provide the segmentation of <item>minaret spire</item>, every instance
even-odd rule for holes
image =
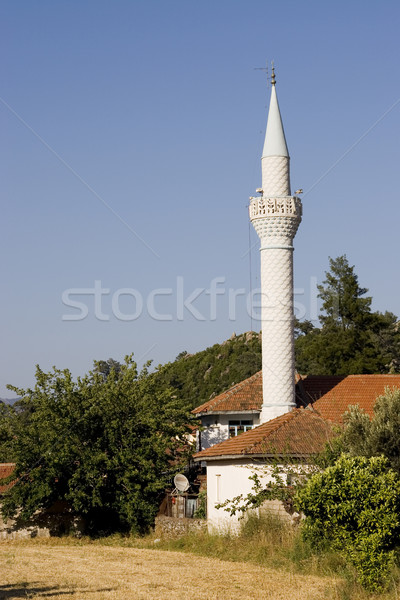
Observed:
[[[277,96],[276,91],[276,81],[274,67],[273,68],[271,81],[272,85],[265,140],[262,155],[262,180],[264,195],[268,197],[281,196],[289,196],[290,192],[289,155]]]
[[[262,157],[271,156],[282,156],[289,157],[289,155],[281,115],[276,92],[276,82],[274,70],[271,79],[271,80],[272,85],[270,105],[269,109],[266,133]]]
[[[294,339],[293,272],[293,240],[301,220],[302,206],[300,199],[291,195],[290,189],[289,156],[277,97],[275,72],[273,67],[271,82],[272,86],[265,141],[262,156],[262,195],[256,198],[252,198],[249,209],[251,221],[261,240],[262,345],[263,401],[260,422],[264,422],[289,411],[295,406],[294,387]]]

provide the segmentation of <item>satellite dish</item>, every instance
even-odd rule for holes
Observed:
[[[176,488],[177,491],[182,493],[186,491],[187,491],[190,486],[189,482],[185,475],[178,473],[174,478],[174,484]]]

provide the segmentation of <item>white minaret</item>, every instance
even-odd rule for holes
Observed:
[[[275,74],[272,68],[272,87],[266,134],[262,157],[262,189],[260,197],[251,198],[249,207],[250,219],[261,241],[261,250],[262,339],[263,403],[260,418],[260,424],[292,410],[295,406],[294,379],[295,375],[294,358],[294,331],[293,324],[294,316],[293,293],[293,240],[301,221],[302,207],[300,199],[291,195],[289,165],[290,160],[285,138],[275,87]]]

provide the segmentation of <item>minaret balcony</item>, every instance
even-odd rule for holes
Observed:
[[[250,220],[267,217],[282,216],[292,217],[300,221],[302,216],[302,204],[300,198],[293,196],[287,196],[271,198],[265,198],[263,196],[251,198],[249,208]]]

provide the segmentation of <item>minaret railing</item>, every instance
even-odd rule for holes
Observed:
[[[298,218],[302,216],[302,204],[300,198],[293,196],[287,196],[283,197],[268,198],[260,197],[251,198],[249,209],[250,217],[251,220],[267,216],[279,215],[292,216]]]

